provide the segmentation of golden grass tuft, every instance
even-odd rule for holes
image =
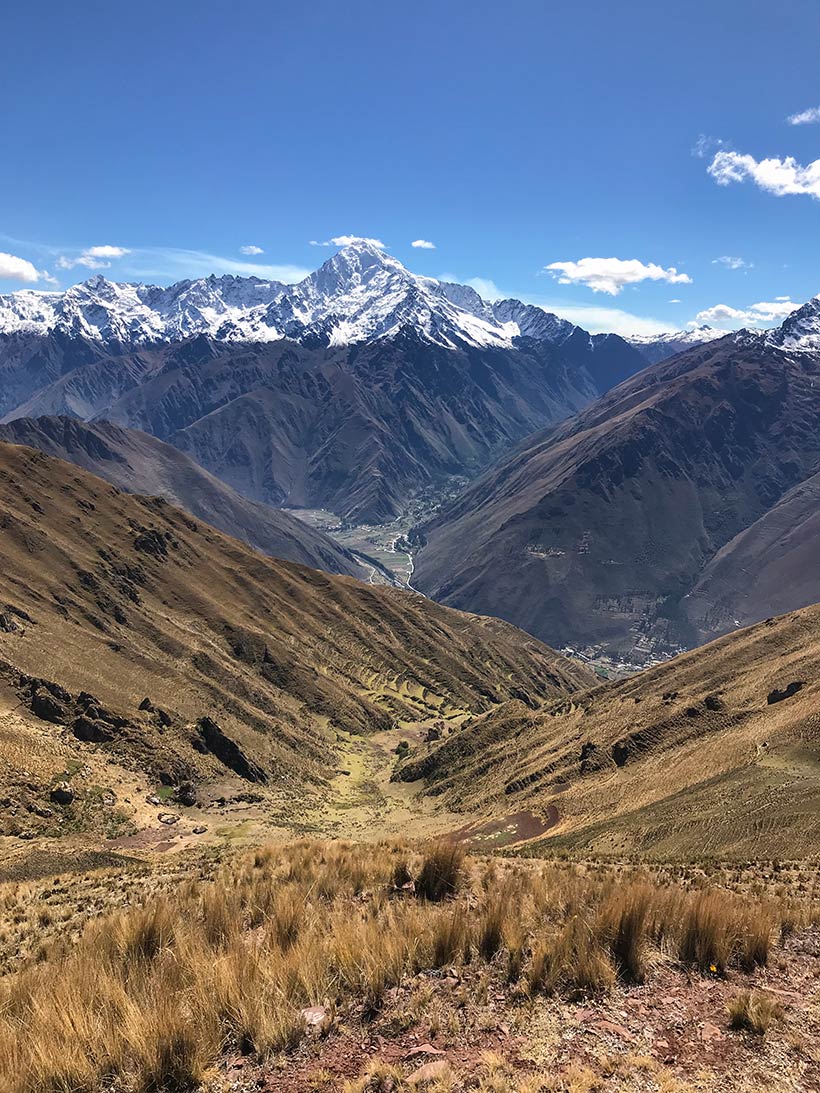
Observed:
[[[456,895],[462,877],[464,858],[464,850],[459,844],[440,841],[431,847],[426,854],[415,882],[417,894],[422,898],[432,902],[438,902]]]
[[[778,1001],[770,996],[760,992],[746,989],[738,993],[727,1006],[731,1027],[736,1030],[747,1030],[761,1037],[765,1035],[772,1023],[782,1017],[782,1007]]]

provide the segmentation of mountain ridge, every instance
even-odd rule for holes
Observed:
[[[201,334],[226,342],[293,340],[307,345],[329,347],[365,343],[393,337],[410,327],[423,339],[451,349],[459,345],[512,348],[516,338],[529,337],[559,344],[580,328],[541,308],[512,299],[486,301],[471,287],[414,274],[383,250],[363,241],[345,246],[301,282],[291,286],[253,276],[222,275],[177,282],[165,288],[149,284],[112,282],[99,274],[60,293],[27,290],[0,297],[0,334],[48,334],[56,331],[106,344],[137,346],[181,340]]]
[[[268,555],[330,572],[363,578],[367,572],[352,555],[327,536],[282,511],[247,500],[215,476],[208,473],[182,451],[137,430],[132,430],[104,421],[89,425],[76,418],[44,417],[35,419],[21,418],[0,426],[0,440],[27,446],[72,463],[131,493],[160,497]]]
[[[487,471],[421,530],[414,580],[419,588],[444,602],[501,615],[558,646],[591,647],[642,658],[692,645],[769,614],[756,597],[747,551],[744,581],[739,574],[729,589],[725,570],[707,586],[697,584],[719,552],[820,469],[819,393],[820,358],[807,349],[797,353],[762,333],[743,332],[696,347],[636,374],[568,420],[534,435]],[[782,585],[812,596],[812,585],[779,569]],[[776,604],[781,611],[804,606],[805,598],[783,599],[782,588]],[[802,521],[806,514],[797,494],[790,511]],[[771,541],[777,521],[758,541]]]

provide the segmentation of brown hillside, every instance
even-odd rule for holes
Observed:
[[[171,786],[220,779],[247,784],[290,807],[307,785],[322,785],[338,764],[337,734],[363,734],[436,719],[456,719],[484,711],[513,696],[531,703],[587,684],[588,674],[506,623],[447,610],[417,594],[370,586],[265,557],[158,499],[128,495],[73,466],[21,446],[0,444],[0,659],[5,662],[0,708],[0,738],[6,785],[36,768],[35,752],[52,755],[43,777],[55,777],[65,763],[95,757],[131,767]]]
[[[626,680],[596,688],[579,697],[553,702],[537,713],[513,702],[460,730],[441,745],[411,757],[402,774],[407,779],[426,775],[428,790],[443,794],[450,806],[469,809],[478,804],[503,816],[530,809],[553,823],[546,844],[593,852],[665,855],[727,854],[792,857],[818,853],[820,838],[820,604],[749,628]]]
[[[179,450],[138,430],[126,429],[102,420],[90,425],[72,417],[43,417],[35,419],[19,418],[0,426],[0,440],[26,445],[75,464],[128,492],[162,497],[196,517],[270,555],[331,572],[363,578],[367,572],[352,555],[327,536],[285,512],[245,498]]]

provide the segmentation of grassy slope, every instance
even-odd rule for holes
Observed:
[[[742,1093],[816,1089],[818,1032],[817,869],[643,870],[615,865],[466,859],[446,844],[420,852],[405,842],[371,846],[303,841],[239,856],[210,854],[0,887],[0,1085],[5,1093],[209,1091],[262,1089],[282,1093],[567,1093]],[[730,1014],[756,1020],[757,1036],[730,1025]]]
[[[617,684],[595,688],[581,697],[552,703],[537,713],[511,703],[436,745],[429,745],[411,757],[405,775],[426,774],[428,785],[452,806],[469,809],[482,801],[484,808],[510,814],[527,807],[544,816],[557,809],[558,821],[547,837],[547,844],[601,852],[665,855],[731,854],[755,856],[799,856],[816,852],[820,835],[820,605],[751,627]],[[768,694],[799,680],[806,685],[792,697],[769,706]]]

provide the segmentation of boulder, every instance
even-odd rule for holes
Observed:
[[[56,724],[65,724],[68,716],[68,711],[64,703],[57,698],[44,687],[39,687],[33,693],[31,699],[31,709],[34,714],[41,719]]]
[[[198,741],[224,765],[246,780],[256,783],[267,783],[267,777],[264,771],[244,754],[239,745],[225,734],[219,725],[211,717],[206,716],[197,721]]]
[[[799,692],[805,685],[805,681],[791,681],[783,690],[775,689],[770,692],[767,697],[767,704],[771,705],[789,698]]]
[[[190,807],[196,805],[197,801],[196,790],[192,782],[185,782],[178,785],[174,791],[174,798],[181,806]]]
[[[111,741],[114,735],[110,726],[99,720],[95,720],[83,714],[74,719],[71,726],[74,736],[82,742],[103,743]]]

